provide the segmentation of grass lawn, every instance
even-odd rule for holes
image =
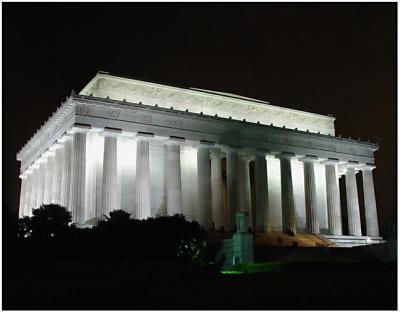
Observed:
[[[171,261],[115,261],[101,262],[93,260],[85,262],[65,263],[53,263],[26,270],[23,274],[9,277],[3,281],[3,309],[10,309],[395,309],[397,301],[396,269],[394,265],[388,266],[381,264],[343,264],[339,267],[323,263],[308,263],[308,266],[276,262],[255,265],[249,267],[248,274],[230,275],[207,273],[188,264]]]

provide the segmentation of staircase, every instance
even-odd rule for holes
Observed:
[[[287,234],[279,233],[257,233],[255,237],[255,245],[272,246],[281,246],[292,247],[296,246],[301,247],[337,247],[335,243],[319,235],[305,234],[298,234],[291,236]]]
[[[278,232],[273,232],[271,233],[256,233],[254,239],[254,244],[258,246],[288,247],[343,247],[348,248],[352,247],[369,245],[382,243],[386,242],[380,237],[358,236],[346,236],[344,235],[340,236],[330,235],[298,234],[293,236]],[[233,233],[215,232],[208,232],[208,234],[210,241],[218,241],[231,238]]]
[[[333,243],[338,247],[349,247],[362,246],[376,244],[384,243],[385,242],[382,237],[357,236],[347,236],[323,235],[319,235],[319,237],[321,237],[328,241],[332,242]]]

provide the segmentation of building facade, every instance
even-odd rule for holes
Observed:
[[[41,204],[58,203],[72,211],[73,221],[79,225],[90,225],[113,210],[123,209],[139,219],[180,213],[208,228],[233,231],[235,212],[248,211],[250,228],[260,232],[273,232],[321,234],[335,236],[367,236],[374,238],[379,236],[377,213],[373,181],[374,153],[378,148],[377,144],[335,136],[334,117],[305,112],[274,106],[267,102],[225,93],[191,88],[180,88],[140,81],[99,72],[79,94],[72,93],[49,119],[16,155],[21,164],[21,187],[19,216],[28,215]],[[365,214],[361,214],[356,175],[361,175]],[[345,203],[348,227],[344,229],[341,203]],[[345,180],[345,194],[340,194],[339,179]],[[364,218],[366,233],[362,233],[361,222]]]

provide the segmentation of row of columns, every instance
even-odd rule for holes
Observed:
[[[82,222],[85,218],[84,213],[86,156],[86,128],[74,128],[71,132],[63,137],[55,144],[28,170],[21,177],[22,181],[21,186],[21,196],[19,214],[20,216],[31,215],[31,209],[40,207],[43,204],[57,203],[70,209],[76,222]]]
[[[323,162],[325,165],[328,218],[328,222],[330,234],[339,236],[343,234],[342,227],[339,184],[336,167],[339,161],[331,159]],[[292,181],[291,160],[295,155],[285,153],[277,156],[281,161],[281,179],[283,231],[296,234],[296,219],[294,205],[293,180]],[[319,159],[308,156],[300,159],[304,165],[304,181],[306,220],[306,233],[319,234],[320,232],[316,197],[315,170],[314,163]],[[347,163],[345,167],[346,199],[349,236],[362,236],[360,210],[357,190],[356,169],[360,167],[358,163]],[[379,236],[379,232],[375,197],[372,173],[373,166],[365,165],[360,168],[362,172],[363,179],[366,225],[366,232],[368,236]]]
[[[234,213],[241,211],[249,212],[250,227],[261,232],[270,232],[267,170],[266,151],[251,151],[229,147],[222,150],[206,144],[199,144],[197,154],[198,184],[197,221],[205,227],[218,229],[222,227],[231,232],[234,228]],[[29,215],[31,208],[37,208],[43,203],[58,203],[72,210],[73,220],[79,224],[85,223],[86,145],[86,133],[89,127],[75,127],[68,136],[64,136],[40,161],[22,176],[20,211],[20,215]],[[107,128],[103,131],[104,143],[102,192],[102,204],[100,216],[108,213],[115,208],[117,193],[117,137],[121,134],[121,130]],[[137,218],[142,219],[150,216],[150,178],[149,139],[153,137],[140,133],[136,136],[137,144],[136,167],[136,206]],[[182,213],[182,196],[180,154],[180,143],[178,139],[167,141],[166,171],[167,175],[167,215]],[[282,153],[275,156],[280,159],[282,207],[282,230],[287,233],[296,233],[296,218],[291,161],[295,155],[290,153]],[[342,235],[342,228],[338,176],[337,169],[338,160],[329,160],[324,162],[326,175],[326,183],[329,230],[332,235]],[[304,164],[304,184],[306,216],[306,232],[316,234],[320,232],[317,206],[314,163],[319,160],[315,157],[306,156],[300,159]],[[354,165],[348,164],[345,171],[349,235],[361,236],[361,224]],[[373,166],[362,167],[367,236],[379,236],[372,172]],[[249,163],[255,160],[255,225],[253,225]],[[227,200],[226,211],[223,207],[223,185],[221,162],[226,157],[227,171]]]
[[[233,212],[242,211],[249,212],[250,227],[262,232],[269,232],[271,228],[268,219],[268,189],[266,153],[237,150],[229,148],[222,152],[218,149],[201,146],[198,153],[199,185],[198,184],[200,221],[205,225],[213,226],[217,229],[223,226],[230,231],[234,228]],[[282,220],[283,232],[296,234],[296,213],[291,162],[295,155],[290,153],[281,153],[275,157],[280,159],[282,207]],[[343,235],[341,213],[339,183],[337,170],[338,160],[331,159],[324,162],[326,175],[326,186],[329,230],[332,235]],[[306,232],[312,234],[320,234],[320,229],[317,202],[315,172],[315,164],[319,159],[314,156],[307,156],[300,159],[304,166],[304,184],[306,219]],[[349,235],[361,236],[361,223],[355,175],[355,165],[349,164],[346,171],[346,194],[349,230]],[[363,166],[361,170],[363,174],[364,193],[366,205],[367,236],[379,236],[375,198],[372,174],[370,166]],[[222,210],[222,179],[221,160],[224,156],[227,161],[227,203],[225,215],[225,223],[223,223],[224,214]],[[255,160],[255,186],[256,190],[255,205],[256,219],[252,218],[249,161]],[[211,198],[211,206],[206,202]],[[211,168],[209,168],[209,157],[211,161]],[[256,225],[252,224],[255,219]]]

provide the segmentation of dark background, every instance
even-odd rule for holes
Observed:
[[[99,70],[168,84],[224,91],[270,101],[274,105],[324,114],[333,114],[336,118],[336,133],[344,136],[380,142],[380,150],[376,152],[375,184],[379,218],[381,227],[397,218],[397,104],[397,4],[351,3],[320,4],[316,3],[198,4],[159,4],[155,3],[95,4],[3,3],[3,207],[3,223],[8,225],[17,214],[19,199],[19,164],[16,160],[16,154],[73,89],[79,92]]]

